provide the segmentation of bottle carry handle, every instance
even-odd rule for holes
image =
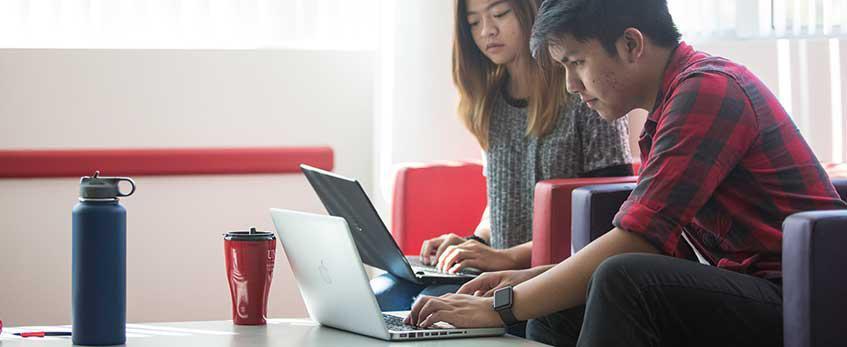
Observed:
[[[125,194],[122,193],[118,187],[118,197],[126,197],[131,195],[135,192],[136,188],[135,182],[130,178],[126,177],[119,177],[115,179],[119,182],[124,181],[129,182],[131,186],[131,190],[129,193]]]

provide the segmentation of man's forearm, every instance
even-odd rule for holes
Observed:
[[[544,265],[533,267],[529,269],[525,271],[530,271],[534,273],[536,277],[537,276],[551,269],[556,265],[554,264],[550,264],[548,265]]]
[[[585,303],[586,293],[589,278],[602,261],[614,255],[628,253],[658,253],[655,247],[638,235],[615,228],[591,243],[586,247],[559,264],[530,280],[520,284],[514,288],[513,312],[520,321],[538,317],[580,305]]]

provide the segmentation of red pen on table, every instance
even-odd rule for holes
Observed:
[[[37,331],[35,332],[27,332],[17,333],[13,334],[18,336],[26,338],[27,337],[34,337],[57,336],[71,336],[71,332],[53,332]]]
[[[71,336],[71,332],[52,332],[39,331],[35,332],[31,332],[15,333],[13,335],[24,337],[34,337],[57,336]],[[3,323],[0,319],[0,333],[2,333]]]

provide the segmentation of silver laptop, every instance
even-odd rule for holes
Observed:
[[[370,286],[369,281],[347,223],[344,218],[271,208],[271,215],[280,241],[291,266],[311,318],[323,325],[385,340],[410,340],[503,335],[505,328],[458,329],[442,322],[427,329],[402,324],[407,312],[381,312]]]

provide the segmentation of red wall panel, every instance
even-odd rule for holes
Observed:
[[[99,170],[103,176],[188,175],[284,173],[299,173],[299,164],[303,163],[331,171],[333,167],[333,150],[328,147],[264,147],[262,148],[190,148],[168,149],[96,149],[62,150],[0,150],[0,178],[76,177],[90,175]]]

